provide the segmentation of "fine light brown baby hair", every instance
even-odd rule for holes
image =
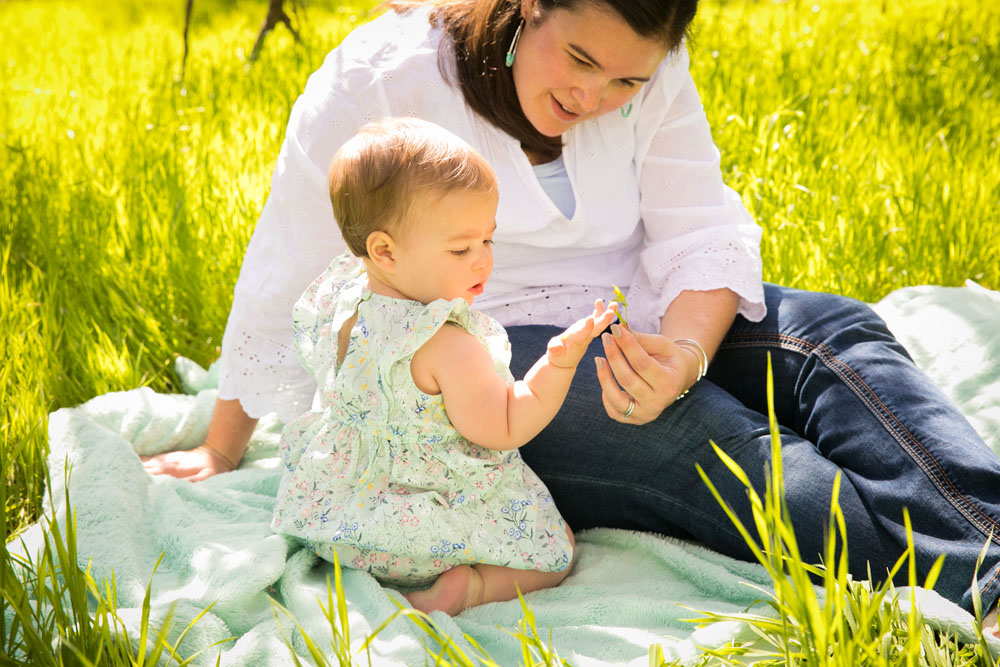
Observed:
[[[452,191],[467,190],[489,194],[497,189],[494,171],[483,157],[464,141],[435,124],[416,119],[389,118],[367,124],[338,150],[331,163],[329,174],[329,191],[334,214],[346,243],[353,255],[367,257],[366,240],[372,232],[406,233],[405,222],[409,208],[420,198],[420,205],[428,205],[427,196],[439,197]]]

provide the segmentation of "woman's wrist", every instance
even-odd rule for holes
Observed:
[[[683,338],[673,341],[676,346],[689,353],[683,358],[690,358],[694,363],[688,365],[687,380],[683,389],[677,396],[678,399],[684,397],[693,386],[704,377],[707,372],[708,366],[708,357],[702,345],[693,339],[687,338]]]
[[[229,471],[236,470],[239,464],[239,459],[234,461],[232,458],[207,442],[202,443],[202,448],[208,452],[211,456],[224,463],[228,466]]]
[[[682,291],[669,307],[661,319],[660,334],[689,352],[681,358],[690,359],[686,377],[687,389],[694,385],[708,371],[708,362],[721,343],[735,318],[738,310],[740,296],[726,288],[704,291]]]
[[[241,461],[258,420],[247,415],[238,399],[217,399],[213,411],[207,434],[201,446],[219,461],[227,464],[231,470],[235,470]]]

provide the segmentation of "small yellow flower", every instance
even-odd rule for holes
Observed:
[[[627,310],[628,306],[626,298],[624,294],[617,285],[613,285],[614,295],[614,301],[619,302],[618,317],[624,326],[628,326],[627,319]]]

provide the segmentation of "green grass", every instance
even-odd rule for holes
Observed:
[[[182,0],[0,1],[0,356],[0,494],[5,539],[38,517],[44,486],[47,414],[102,393],[148,385],[159,391],[177,390],[170,363],[179,353],[206,365],[216,357],[242,254],[264,200],[289,110],[310,72],[375,2],[311,2],[302,21],[304,44],[296,45],[281,28],[269,38],[260,60],[250,69],[245,63],[264,12],[264,0],[196,0],[186,78],[180,77]],[[995,290],[1000,287],[1000,6],[992,1],[703,1],[697,25],[691,66],[722,154],[723,173],[764,228],[764,278],[775,282],[876,300],[897,287],[926,283],[957,285],[969,277]]]
[[[1000,6],[992,2],[808,1],[734,2],[703,5],[692,65],[722,156],[726,181],[741,193],[749,210],[764,227],[764,277],[782,284],[843,293],[873,301],[895,288],[915,284],[958,285],[969,277],[995,289],[1000,287],[1000,211],[1000,29]]]
[[[799,551],[785,498],[779,427],[774,411],[770,358],[768,362],[767,395],[771,440],[771,459],[766,490],[762,496],[752,487],[746,474],[723,450],[712,443],[716,453],[747,490],[752,509],[753,526],[743,525],[699,464],[698,473],[750,547],[757,561],[768,571],[774,589],[761,589],[761,602],[757,605],[767,611],[734,616],[706,614],[708,622],[739,620],[749,623],[758,640],[705,653],[704,664],[811,665],[994,665],[982,633],[977,624],[977,644],[963,646],[950,637],[937,636],[923,622],[912,592],[915,586],[933,589],[945,558],[941,555],[922,581],[917,578],[912,528],[907,510],[903,510],[908,547],[890,570],[888,580],[905,580],[911,589],[909,610],[903,611],[892,584],[854,580],[848,573],[848,541],[846,521],[839,503],[840,473],[835,477],[822,566],[804,562]],[[976,615],[979,620],[983,614],[976,589]],[[980,559],[980,564],[990,542],[987,538]],[[817,593],[816,581],[822,587],[823,595]]]
[[[35,517],[41,495],[47,413],[105,392],[150,385],[161,391],[177,390],[169,365],[177,353],[207,364],[216,357],[242,255],[263,202],[290,108],[309,75],[364,12],[310,10],[308,43],[297,48],[282,29],[270,36],[265,57],[248,71],[244,64],[262,16],[261,3],[196,2],[190,59],[184,84],[179,82],[183,2],[132,3],[91,1],[71,3],[12,2],[0,4],[0,41],[3,45],[0,84],[0,303],[0,335],[6,343],[0,355],[0,438],[5,452],[2,471],[7,491],[4,521],[9,532]]]

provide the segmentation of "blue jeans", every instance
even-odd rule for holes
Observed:
[[[776,415],[780,423],[786,497],[802,557],[818,563],[824,546],[834,476],[842,472],[839,502],[847,522],[849,567],[855,578],[882,577],[906,548],[903,507],[910,513],[920,584],[939,554],[947,555],[935,591],[972,611],[971,585],[978,555],[992,530],[994,539],[977,578],[986,608],[1000,598],[1000,462],[949,399],[920,371],[883,322],[865,303],[843,297],[765,285],[768,315],[757,324],[738,316],[712,363],[707,376],[652,423],[640,426],[619,423],[605,416],[592,357],[604,355],[599,339],[594,340],[576,375],[567,400],[554,421],[520,452],[551,490],[564,517],[575,530],[598,526],[644,530],[698,540],[727,555],[752,560],[752,554],[695,470],[697,462],[752,532],[753,523],[745,489],[712,451],[711,439],[740,465],[762,497],[770,463],[770,438],[766,400],[767,354],[772,358]],[[509,327],[513,352],[512,371],[520,379],[560,329],[548,326]],[[905,584],[906,568],[895,583]]]

